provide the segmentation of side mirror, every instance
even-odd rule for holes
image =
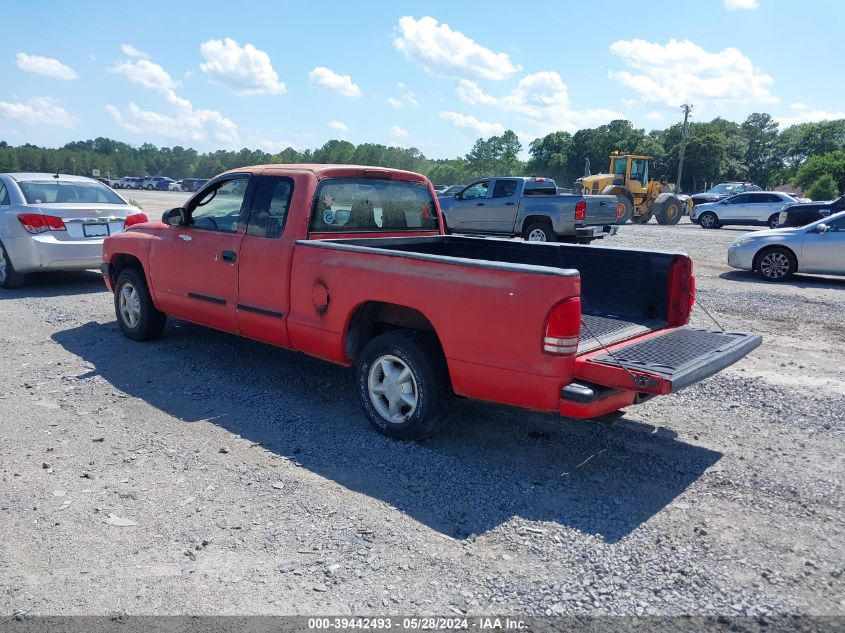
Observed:
[[[187,225],[187,210],[181,207],[177,207],[166,211],[162,217],[162,223],[173,226],[183,226]]]
[[[818,225],[815,228],[815,232],[819,234],[823,234],[829,232],[830,228],[828,224],[823,223]]]
[[[458,200],[462,200],[463,198],[462,194],[463,193],[459,192],[455,194],[454,195],[455,199]]]

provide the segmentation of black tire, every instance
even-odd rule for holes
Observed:
[[[697,222],[702,228],[707,229],[717,229],[721,227],[719,223],[718,216],[714,213],[708,211],[701,214],[698,218]]]
[[[777,246],[764,249],[755,258],[755,270],[765,279],[771,281],[783,281],[788,279],[793,276],[797,269],[797,261],[793,252],[784,247]]]
[[[636,215],[632,217],[632,221],[634,224],[643,225],[648,223],[652,216],[651,212],[647,212],[641,215]]]
[[[533,222],[524,229],[523,236],[524,241],[553,242],[556,242],[556,237],[550,224],[546,222]],[[544,239],[537,239],[541,234]]]
[[[665,200],[655,215],[659,225],[676,225],[680,220],[683,215],[684,208],[681,202],[677,197],[673,196]]]
[[[146,186],[146,190],[151,191],[155,189],[154,185],[150,184],[149,184],[147,185]]]
[[[779,223],[779,212],[778,214],[774,214],[767,219],[767,224],[769,229],[774,229],[778,227]]]
[[[432,435],[442,427],[446,416],[446,405],[450,390],[448,386],[446,364],[435,341],[425,334],[408,330],[400,330],[379,335],[370,341],[359,356],[355,372],[357,389],[360,403],[369,422],[378,432],[395,439],[407,441],[420,440]],[[403,400],[395,414],[400,420],[391,420],[382,413],[390,414],[390,392],[380,395],[371,389],[380,385],[385,389],[397,388],[392,394],[415,395],[415,403],[412,407]],[[383,369],[385,362],[396,371],[403,372],[406,367],[412,377],[403,384],[411,384],[407,392],[397,383],[390,384]]]
[[[128,268],[121,272],[115,283],[114,303],[116,316],[119,327],[126,337],[136,341],[145,341],[157,338],[162,334],[168,316],[157,309],[153,303],[143,272],[136,268]],[[137,318],[134,322],[123,310],[122,299],[126,288],[137,293]]]
[[[16,271],[6,250],[3,244],[0,242],[0,288],[9,289],[19,288],[26,282],[26,275]]]
[[[624,196],[618,196],[618,202],[622,204],[625,208],[624,214],[616,219],[616,224],[621,225],[625,224],[633,218],[633,205],[632,201],[628,198]]]

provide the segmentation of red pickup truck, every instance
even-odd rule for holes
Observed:
[[[760,344],[759,335],[687,328],[695,287],[690,257],[679,253],[445,236],[435,192],[425,176],[400,170],[353,166],[300,164],[255,166],[224,173],[207,183],[183,207],[167,211],[160,222],[142,223],[104,241],[102,272],[113,297],[119,327],[128,338],[141,341],[160,336],[168,315],[353,367],[360,402],[372,425],[383,434],[402,439],[418,439],[434,432],[444,418],[451,394],[533,410],[581,418],[616,418],[624,407],[683,388],[734,363]]]

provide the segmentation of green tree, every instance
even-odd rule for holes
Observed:
[[[745,158],[745,163],[748,168],[748,178],[763,187],[768,186],[770,178],[779,166],[777,158],[778,134],[778,124],[769,114],[761,113],[753,113],[743,122],[741,129],[748,142]]]
[[[824,174],[817,179],[809,188],[806,193],[808,197],[815,201],[820,200],[831,200],[835,198],[839,195],[834,179],[830,174]]]
[[[570,172],[570,164],[574,162],[574,146],[572,135],[564,131],[559,131],[534,140],[530,143],[529,150],[530,158],[526,166],[528,173],[537,176],[545,176],[553,178],[559,183],[572,183],[579,175]]]
[[[845,190],[845,151],[835,151],[823,155],[810,157],[806,162],[797,169],[793,180],[794,184],[805,189],[811,186],[824,176],[830,176],[836,188],[841,191]]]

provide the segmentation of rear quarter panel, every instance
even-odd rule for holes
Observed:
[[[574,357],[551,356],[540,351],[546,315],[557,302],[580,294],[580,278],[575,274],[542,274],[413,258],[392,254],[338,250],[320,247],[317,242],[298,242],[295,247],[291,279],[291,308],[288,325],[292,346],[300,351],[346,365],[355,361],[345,355],[345,334],[355,309],[368,301],[384,302],[418,310],[432,324],[444,350],[454,391],[468,397],[540,410],[557,411],[560,387],[571,381],[574,371]],[[330,299],[325,313],[317,312],[312,294],[319,285],[327,286]]]

